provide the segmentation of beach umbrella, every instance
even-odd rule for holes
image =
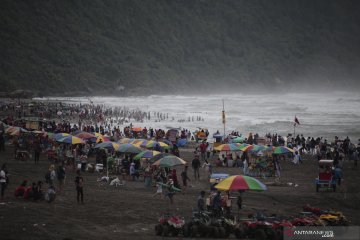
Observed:
[[[96,144],[94,148],[100,149],[104,149],[115,150],[119,148],[119,144],[112,142],[108,141],[110,142],[104,142]]]
[[[27,132],[28,132],[27,130],[20,127],[12,126],[8,127],[5,131],[5,133],[13,136],[16,135],[20,135],[20,133]]]
[[[149,159],[159,154],[160,154],[160,152],[151,150],[146,150],[144,151],[143,151],[136,155],[133,159],[136,160],[140,160],[142,158],[147,158]]]
[[[294,150],[287,147],[281,146],[277,146],[279,147],[275,147],[273,151],[274,154],[283,154],[294,153]]]
[[[169,149],[170,148],[169,145],[163,142],[152,141],[148,141],[145,147],[148,148],[154,148],[158,146],[162,147],[163,148]]]
[[[69,135],[70,136],[66,136],[62,138],[55,140],[58,142],[72,144],[72,145],[79,144],[85,144],[85,142],[81,139],[77,137]]]
[[[233,143],[243,143],[245,141],[245,137],[243,136],[239,136],[233,139],[232,140]]]
[[[131,131],[136,132],[141,132],[142,130],[142,128],[140,127],[133,127],[132,126]]]
[[[235,144],[222,144],[214,148],[217,151],[239,151],[241,150],[239,146]]]
[[[44,131],[36,130],[32,131],[32,133],[36,135],[41,135],[45,136],[49,134],[48,133]]]
[[[168,153],[161,153],[156,155],[150,159],[150,162],[154,162],[164,157],[169,156],[175,156],[175,155]]]
[[[182,165],[186,165],[186,161],[180,158],[175,156],[176,155],[168,155],[161,158],[152,164],[152,165],[162,167],[172,167]]]
[[[103,142],[108,142],[110,141],[109,138],[108,138],[105,136],[99,133],[95,133],[93,134],[97,137],[96,142],[96,143]]]
[[[6,128],[5,132],[6,134],[10,134],[18,129],[20,127],[10,126],[7,128]]]
[[[165,143],[170,147],[172,148],[173,146],[173,144],[170,140],[166,139],[161,139],[160,142],[164,142]]]
[[[97,138],[95,135],[87,132],[82,132],[75,135],[75,136],[82,139],[86,139]]]
[[[250,145],[251,144],[243,143],[239,144],[241,143],[234,143],[241,149],[242,149]]]
[[[188,142],[187,139],[178,139],[177,142],[177,146],[180,147],[185,146],[187,143]]]
[[[255,178],[247,176],[239,175],[235,175],[227,178],[223,180],[218,184],[215,187],[216,189],[225,191],[246,190],[253,190],[262,191],[267,190],[267,186]]]
[[[132,153],[137,154],[141,152],[142,150],[141,148],[136,146],[132,144],[128,144],[130,143],[126,144],[120,144],[118,148],[115,150],[122,153]]]
[[[241,151],[246,152],[257,152],[262,151],[266,149],[266,147],[261,145],[249,145],[241,149]]]
[[[123,144],[127,143],[131,143],[134,139],[127,138],[123,138],[119,140],[118,143]]]
[[[24,133],[28,132],[28,130],[21,128],[19,128],[17,129],[10,134],[10,135],[14,136],[18,136],[22,133]]]
[[[145,142],[147,142],[147,140],[143,139],[134,139],[129,142],[130,143],[134,145],[139,147]]]
[[[76,135],[75,136],[81,133],[82,133],[86,132],[81,130],[76,130],[76,131],[72,133],[72,135]]]
[[[70,134],[66,133],[56,133],[58,134],[54,134],[52,137],[53,139],[58,140],[65,137],[70,136]]]

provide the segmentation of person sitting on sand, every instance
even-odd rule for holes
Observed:
[[[27,184],[27,180],[24,180],[21,185],[16,188],[14,194],[15,197],[23,197],[25,193]]]
[[[48,202],[49,203],[54,201],[56,197],[56,194],[55,187],[51,185],[51,187],[50,185],[45,195],[45,199],[47,203]]]
[[[24,193],[24,199],[30,200],[29,199],[33,198],[34,194],[34,190],[36,189],[36,183],[34,182],[33,181],[32,185],[27,187]]]
[[[42,183],[41,181],[38,181],[37,185],[36,185],[34,189],[33,187],[33,198],[36,202],[36,200],[41,200],[43,198]]]

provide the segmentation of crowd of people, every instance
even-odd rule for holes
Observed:
[[[153,166],[149,159],[134,160],[135,154],[128,154],[120,153],[110,149],[96,149],[97,139],[87,139],[84,144],[71,145],[58,143],[51,136],[56,133],[68,133],[72,134],[83,132],[101,134],[116,142],[126,138],[164,140],[169,139],[169,133],[163,129],[137,128],[131,124],[127,124],[121,129],[116,124],[122,125],[132,119],[139,121],[153,117],[161,119],[168,118],[168,114],[156,113],[149,113],[118,108],[108,108],[104,106],[90,104],[76,105],[66,105],[49,102],[45,104],[39,104],[32,109],[32,113],[50,119],[60,116],[60,121],[41,121],[37,132],[26,132],[9,136],[5,134],[5,124],[27,128],[22,107],[4,105],[0,107],[6,111],[11,108],[17,115],[10,115],[2,120],[0,124],[0,151],[5,151],[5,142],[11,142],[14,150],[14,157],[18,158],[18,149],[27,149],[37,165],[45,153],[51,166],[46,170],[45,177],[30,184],[25,180],[15,189],[14,194],[17,198],[31,199],[35,201],[44,199],[48,202],[53,202],[58,194],[63,194],[67,171],[77,171],[74,181],[78,203],[84,203],[84,183],[83,172],[102,172],[103,179],[108,183],[114,180],[109,178],[109,174],[118,176],[124,181],[143,182],[144,186],[148,188],[156,185],[156,191],[153,195],[169,199],[169,204],[174,204],[176,194],[181,193],[186,194],[190,183],[210,178],[215,168],[230,167],[241,168],[244,175],[257,176],[266,176],[260,170],[259,175],[255,175],[251,168],[253,159],[258,165],[263,160],[273,168],[272,176],[280,177],[282,157],[272,154],[258,153],[254,154],[240,151],[235,153],[217,153],[212,144],[205,139],[195,143],[193,158],[188,164],[182,167],[180,175],[177,168],[166,167],[162,168]],[[359,159],[360,145],[360,138],[357,144],[347,138],[340,140],[337,136],[331,142],[321,137],[305,137],[301,135],[284,137],[277,134],[267,134],[263,137],[256,133],[251,133],[241,142],[249,144],[265,144],[271,146],[286,146],[294,150],[295,154],[291,156],[294,165],[300,165],[305,154],[314,156],[318,159],[333,159],[335,167],[341,169],[344,160],[352,160],[355,168]],[[209,204],[205,203],[205,191],[201,191],[197,201],[198,210],[202,211],[208,206],[218,214],[220,210],[229,211],[227,201],[230,193],[221,193],[217,191],[209,195],[211,200]],[[9,180],[9,174],[5,163],[0,172],[1,196],[3,199]],[[153,149],[167,154],[171,154],[180,157],[180,152],[175,141],[171,149],[165,149],[159,146]],[[191,132],[187,129],[181,129],[177,137],[191,140]],[[223,143],[230,143],[232,138],[242,136],[237,132],[232,132],[231,137],[223,139]],[[78,117],[80,121],[76,124],[72,124],[68,121],[63,121],[65,116],[72,118]],[[238,205],[241,209],[241,192],[238,196]],[[203,131],[206,137],[210,134],[204,130],[198,130],[197,133]],[[48,185],[45,191],[43,180]],[[102,165],[102,169],[97,169],[96,165]],[[203,173],[199,170],[203,168]]]

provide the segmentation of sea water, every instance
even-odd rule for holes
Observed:
[[[301,123],[295,127],[296,134],[302,134],[306,136],[321,136],[330,140],[337,136],[343,138],[348,136],[355,142],[360,136],[360,93],[335,92],[326,94],[305,93],[263,94],[242,94],[187,96],[173,95],[156,95],[136,97],[94,97],[64,98],[49,98],[53,100],[59,100],[65,102],[76,102],[102,104],[112,107],[125,107],[130,110],[135,109],[150,113],[152,119],[141,122],[131,121],[134,126],[161,128],[185,128],[194,131],[198,128],[206,128],[212,133],[218,130],[223,134],[224,128],[222,121],[223,99],[225,110],[225,131],[227,135],[234,130],[247,136],[249,132],[262,134],[275,133],[285,136],[294,132],[294,121],[295,115]],[[159,121],[152,113],[160,112],[169,118]]]

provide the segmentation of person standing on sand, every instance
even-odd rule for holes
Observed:
[[[197,156],[196,154],[195,157],[192,161],[192,167],[194,171],[194,179],[197,180],[195,179],[199,180],[200,179],[199,170],[201,164],[199,158],[198,154]]]
[[[153,197],[157,195],[160,195],[161,199],[163,198],[163,187],[162,182],[163,184],[163,180],[160,176],[159,174],[156,179],[156,185],[157,189],[155,193],[151,196]]]
[[[7,177],[8,173],[6,167],[6,163],[4,163],[1,168],[0,172],[0,176],[1,192],[1,199],[5,198],[4,197],[6,187],[8,183],[8,175]]]
[[[188,184],[186,183],[191,180],[189,178],[187,174],[187,172],[188,166],[185,166],[184,170],[181,172],[182,184],[182,191],[184,195]]]
[[[37,163],[38,165],[39,161],[41,150],[40,144],[38,140],[35,140],[34,147],[34,159],[36,165]]]
[[[77,194],[77,203],[79,203],[80,202],[80,198],[81,196],[81,203],[84,203],[83,198],[83,190],[84,180],[82,176],[81,175],[81,171],[79,170],[77,170],[77,175],[75,179],[75,182]]]
[[[173,205],[174,203],[174,197],[175,193],[174,186],[175,188],[174,184],[173,179],[169,178],[168,182],[166,183],[167,187],[167,192],[166,196],[168,197],[170,201],[170,205]]]
[[[63,188],[66,176],[65,165],[63,161],[62,163],[59,167],[58,165],[57,173],[57,177],[59,185],[59,195],[63,190]]]
[[[0,152],[3,152],[1,151],[5,152],[5,143],[4,132],[2,131],[0,131]]]
[[[205,191],[201,191],[199,196],[197,200],[197,208],[199,213],[203,212],[204,210],[205,212]]]

